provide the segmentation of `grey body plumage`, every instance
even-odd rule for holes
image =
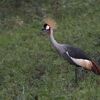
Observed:
[[[77,58],[77,59],[88,59],[89,60],[89,57],[86,56],[86,54],[80,48],[77,48],[67,44],[61,44],[57,42],[54,38],[54,36],[53,36],[53,30],[52,29],[50,31],[51,31],[50,38],[52,44],[53,46],[58,52],[62,56],[63,56],[64,59],[68,60],[69,63],[71,64],[74,64],[74,65],[78,66],[78,65],[76,65],[76,63],[73,62],[72,59],[70,58],[70,56],[74,58]],[[67,52],[69,53],[67,54]],[[70,54],[68,55],[68,54]],[[70,56],[69,56],[70,55]]]

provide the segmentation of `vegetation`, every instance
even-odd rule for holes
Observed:
[[[66,61],[61,58],[52,47],[47,36],[44,36],[41,31],[43,24],[42,20],[45,16],[49,16],[53,18],[57,21],[58,27],[55,31],[55,37],[58,41],[62,43],[66,43],[82,48],[92,59],[97,61],[98,64],[100,64],[100,5],[99,7],[100,1],[98,0],[58,0],[18,0],[0,0],[0,100],[35,100],[36,97],[40,100],[100,100],[100,76],[94,75],[93,73],[87,72],[84,79],[79,81],[78,86],[75,86],[74,75],[74,66],[71,65]]]

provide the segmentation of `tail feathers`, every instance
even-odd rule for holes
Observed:
[[[93,60],[92,62],[92,70],[95,74],[100,75],[100,68]]]

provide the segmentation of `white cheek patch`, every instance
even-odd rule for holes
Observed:
[[[46,27],[46,31],[47,30],[50,28],[48,24]]]
[[[88,60],[84,59],[79,59],[71,57],[68,52],[66,52],[68,56],[72,59],[73,62],[79,66],[80,66],[86,69],[91,70],[92,66],[92,62]]]

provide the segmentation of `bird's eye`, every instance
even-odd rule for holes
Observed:
[[[50,30],[50,26],[48,24],[44,24],[42,31],[47,32],[51,31]]]
[[[46,27],[46,30],[49,30],[50,28],[48,24]]]

